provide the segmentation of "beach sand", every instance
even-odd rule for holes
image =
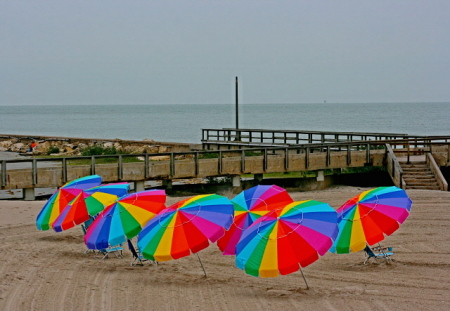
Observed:
[[[0,310],[222,310],[450,310],[450,192],[415,190],[407,190],[414,203],[410,216],[399,230],[385,240],[384,245],[394,247],[396,261],[392,265],[380,264],[363,265],[364,257],[363,252],[345,255],[327,254],[304,270],[310,289],[306,288],[300,272],[274,278],[255,278],[234,267],[234,256],[222,256],[215,243],[199,253],[208,275],[205,279],[196,255],[156,265],[130,267],[132,256],[127,249],[123,258],[96,259],[92,253],[85,254],[82,231],[79,226],[61,233],[37,231],[34,222],[45,201],[0,201]],[[295,200],[313,199],[325,202],[336,208],[350,198],[367,189],[354,187],[336,187],[322,191],[290,193]],[[182,197],[168,197],[168,205],[177,202]]]

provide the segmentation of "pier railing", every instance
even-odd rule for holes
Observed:
[[[435,176],[441,191],[448,191],[448,184],[443,175],[440,169],[431,153],[428,153],[426,157],[426,161],[434,175]]]
[[[407,134],[395,133],[377,133],[355,132],[308,131],[286,130],[256,129],[246,129],[224,128],[222,129],[202,129],[202,143],[215,142],[222,142],[246,144],[246,143],[254,145],[260,144],[283,145],[297,145],[317,143],[350,142],[354,141],[385,140],[401,139],[410,138]],[[420,138],[418,136],[413,138]]]
[[[402,169],[400,164],[396,157],[392,148],[390,144],[386,144],[386,168],[395,186],[396,186],[403,189],[405,188],[406,184],[403,177],[403,169]]]

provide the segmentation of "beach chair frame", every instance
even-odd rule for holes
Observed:
[[[137,265],[144,266],[144,262],[149,261],[149,260],[143,257],[139,250],[135,248],[132,242],[128,239],[127,241],[129,250],[131,251],[133,257],[133,261],[130,264],[130,266],[135,266]]]
[[[366,265],[372,262],[373,263],[378,261],[379,260],[385,260],[387,264],[390,264],[395,260],[391,257],[394,255],[393,248],[391,247],[382,247],[379,243],[377,247],[371,248],[368,244],[365,249],[364,248],[366,259],[365,257],[364,265]]]
[[[116,258],[124,259],[123,258],[123,250],[122,245],[116,245],[118,246],[113,246],[106,249],[99,250],[98,254],[97,252],[95,258],[99,259],[98,255],[103,255],[102,260],[108,258],[109,258],[109,254],[114,254]]]

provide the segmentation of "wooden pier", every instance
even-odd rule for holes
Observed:
[[[450,136],[404,138],[389,136],[389,140],[377,139],[362,141],[352,141],[353,135],[348,141],[311,143],[301,145],[267,146],[263,145],[244,148],[238,145],[232,148],[200,151],[193,151],[150,154],[133,154],[51,158],[37,158],[0,161],[0,189],[30,189],[46,187],[59,187],[68,181],[87,175],[96,174],[102,176],[104,182],[114,182],[123,181],[134,182],[137,190],[143,190],[144,182],[150,180],[164,180],[168,182],[174,179],[201,178],[224,176],[231,176],[237,179],[243,174],[285,173],[290,172],[315,171],[319,172],[328,169],[340,169],[370,166],[386,167],[395,184],[401,187],[405,187],[402,168],[396,156],[408,157],[417,153],[431,154],[437,167],[450,165]],[[90,164],[80,165],[72,165],[73,160],[84,160]],[[139,160],[133,162],[124,161],[129,156]],[[338,139],[347,134],[335,133],[334,137]],[[105,158],[109,158],[111,163],[99,163]],[[19,162],[23,168],[13,168]],[[442,190],[445,190],[445,181]]]

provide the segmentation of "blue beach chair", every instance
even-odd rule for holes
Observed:
[[[109,254],[114,254],[116,258],[120,258],[123,259],[123,248],[121,244],[119,245],[110,247],[105,249],[99,250],[99,254],[101,254],[104,256],[100,259],[105,259],[109,257]],[[98,258],[97,255],[96,258]]]
[[[391,258],[394,254],[393,249],[392,247],[383,247],[380,245],[376,247],[372,248],[371,248],[368,244],[364,250],[366,255],[366,258],[364,262],[364,265],[368,264],[372,259],[372,262],[376,262],[381,259],[381,260],[385,259],[387,264],[388,264],[392,263],[393,259]]]

